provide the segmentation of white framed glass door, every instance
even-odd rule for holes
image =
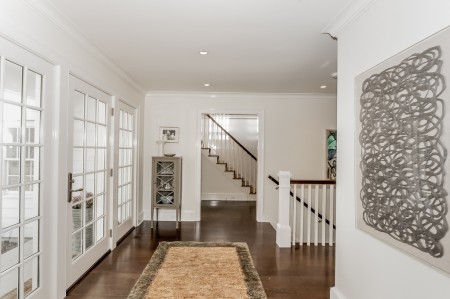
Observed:
[[[0,224],[0,238],[1,242],[0,259],[0,298],[49,298],[49,284],[48,274],[50,267],[49,255],[51,244],[49,219],[52,215],[51,206],[55,204],[50,188],[51,174],[56,162],[50,159],[51,152],[50,145],[52,125],[50,114],[52,110],[52,87],[54,83],[54,66],[29,52],[0,38]]]
[[[135,155],[136,121],[135,117],[136,109],[119,100],[116,109],[117,110],[115,126],[115,165],[117,165],[115,171],[116,175],[114,181],[114,193],[116,197],[114,200],[114,208],[115,222],[113,220],[115,241],[120,239],[134,226],[135,220],[135,196],[136,192],[135,175]]]
[[[67,262],[66,287],[70,287],[78,279],[99,259],[110,249],[109,242],[109,217],[108,213],[109,207],[109,195],[107,183],[108,158],[109,114],[111,103],[111,97],[107,94],[91,85],[73,76],[70,76],[70,95],[69,122],[68,167],[69,171],[68,180],[68,196],[67,219],[68,223],[67,238],[67,249],[66,258]]]

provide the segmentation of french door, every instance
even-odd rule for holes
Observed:
[[[108,142],[110,117],[111,97],[93,86],[73,76],[70,76],[70,89],[69,120],[68,168],[69,172],[68,177],[67,218],[68,224],[67,228],[66,277],[66,287],[69,287],[79,278],[99,259],[110,249],[109,240],[109,198],[107,172],[109,165]]]
[[[56,242],[52,244],[50,218],[56,215],[54,211],[56,196],[52,196],[52,172],[56,169],[55,161],[51,159],[52,115],[54,76],[54,66],[31,53],[0,37],[0,224],[1,249],[0,254],[0,298],[49,298],[51,282],[49,278],[51,263],[49,253]]]
[[[114,193],[116,197],[114,201],[114,215],[115,221],[113,221],[115,241],[120,239],[134,226],[135,220],[135,190],[136,186],[135,181],[135,152],[136,124],[135,113],[136,109],[119,100],[116,109],[117,110],[115,126],[115,156],[116,174],[114,182]]]

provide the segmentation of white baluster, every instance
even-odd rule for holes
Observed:
[[[311,206],[312,200],[311,202],[312,194],[312,186],[310,183],[308,186],[308,202],[307,200],[308,205],[307,222],[307,245],[309,246],[311,242]]]
[[[329,231],[329,245],[332,246],[333,246],[333,238],[334,240],[333,232],[334,214],[334,185],[330,185],[330,197],[329,195],[330,201],[330,217],[329,222],[330,220]]]
[[[216,154],[217,154],[217,134],[216,125],[213,121],[211,124],[212,125],[211,130],[212,128],[212,140],[214,147],[213,145],[214,150],[213,153]]]
[[[304,184],[301,185],[300,200],[301,198],[300,207],[300,229],[299,227],[300,233],[300,239],[299,241],[301,246],[303,245],[304,227],[304,204],[303,204],[305,196]]]
[[[205,143],[206,141],[205,147],[209,147],[209,132],[208,128],[209,128],[208,118],[206,118],[204,119],[204,123],[205,139]]]
[[[223,158],[223,162],[227,163],[228,162],[227,157],[228,153],[227,152],[227,137],[228,137],[225,131],[224,132],[223,136],[224,134],[223,147],[224,151]]]
[[[296,237],[297,217],[297,185],[295,184],[291,186],[293,186],[293,212],[292,237],[292,245],[295,246]]]
[[[222,162],[223,160],[223,132],[219,126],[218,127],[220,139],[219,139],[220,155],[219,153],[220,160],[218,161]]]
[[[319,200],[319,186],[317,183],[315,186],[315,203],[314,201],[315,209],[315,217],[314,236],[314,245],[317,246],[318,244],[318,234],[319,216],[319,204],[318,206]]]
[[[326,200],[327,190],[327,186],[325,183],[322,187],[322,205],[321,209],[322,219],[322,246],[325,246],[326,242],[325,234],[326,230],[325,231],[326,219]]]

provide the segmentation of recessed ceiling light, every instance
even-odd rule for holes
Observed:
[[[205,83],[204,85],[205,87],[209,87],[211,85],[209,83]]]
[[[321,89],[324,89],[328,87],[325,85],[320,86]]]
[[[206,55],[209,53],[206,51],[200,51],[199,54],[202,55]]]

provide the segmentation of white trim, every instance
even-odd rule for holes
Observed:
[[[69,74],[70,75],[87,84],[101,91],[111,97],[114,95],[110,92],[89,81],[85,79],[81,76],[77,74],[72,71],[70,71]],[[117,95],[115,95],[113,96],[117,97]]]
[[[163,208],[159,209],[159,214],[158,221],[175,221],[176,219],[176,210],[174,209],[161,209]],[[193,222],[198,221],[195,211],[182,211],[181,214],[181,221],[189,222]],[[144,216],[144,219],[147,220],[151,219],[151,210],[147,210],[143,212]],[[156,220],[156,217],[153,217],[154,221]]]
[[[348,299],[336,288],[338,287],[334,287],[330,288],[330,299]]]
[[[257,199],[253,199],[248,195],[250,194],[242,193],[202,193],[201,196],[201,200],[204,201],[254,201]]]
[[[264,215],[264,175],[265,171],[264,166],[264,110],[248,110],[250,109],[234,110],[201,109],[197,111],[196,144],[195,169],[194,176],[195,174],[195,182],[194,203],[196,215],[198,215],[198,219],[195,221],[199,221],[201,217],[201,158],[202,154],[201,143],[201,124],[202,114],[214,113],[223,114],[238,114],[242,113],[249,114],[253,114],[258,116],[258,141],[257,174],[256,211],[256,222],[265,222]],[[238,98],[240,94],[232,94]],[[210,94],[203,94],[208,96]]]
[[[136,227],[140,225],[140,224],[144,222],[145,216],[145,215],[144,211],[143,211],[139,213],[137,219]]]
[[[150,91],[146,93],[146,97],[152,98],[153,97],[170,97],[179,96],[185,98],[191,98],[195,99],[202,98],[228,98],[237,99],[235,98],[244,99],[252,98],[265,99],[270,99],[285,100],[294,99],[303,100],[301,99],[310,100],[312,99],[317,100],[325,100],[336,99],[336,94],[320,93],[261,93],[223,92],[210,93],[200,92],[150,92]]]
[[[322,33],[327,33],[334,37],[338,37],[340,33],[346,29],[361,15],[376,1],[374,0],[361,0],[357,1],[352,1],[341,10],[333,19],[322,31]]]

